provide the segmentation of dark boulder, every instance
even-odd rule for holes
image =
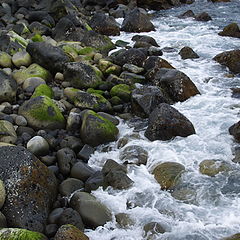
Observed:
[[[185,12],[178,17],[180,18],[184,18],[182,19],[186,18],[190,18],[190,17],[194,18],[195,16],[194,12],[191,10],[189,10]]]
[[[151,22],[148,16],[143,13],[137,8],[135,8],[127,14],[122,24],[121,30],[127,32],[147,32],[154,31],[155,29],[154,25]]]
[[[240,142],[240,122],[238,122],[234,124],[229,128],[229,132],[232,136],[233,134],[234,139],[238,142]]]
[[[182,59],[192,59],[199,58],[199,56],[194,52],[192,48],[188,47],[184,47],[180,50],[179,55],[180,55]]]
[[[109,36],[113,36],[120,35],[120,28],[118,24],[114,18],[108,16],[103,13],[95,13],[91,19],[90,23],[89,24],[93,29],[95,31],[101,34],[103,34]]]
[[[184,101],[193,96],[200,94],[196,86],[195,85],[187,75],[182,72],[175,69],[173,69],[161,68],[156,74],[154,79],[153,80],[154,84],[164,89],[165,92],[169,95],[172,100],[176,102],[180,101]]]
[[[149,9],[157,10],[166,9],[170,8],[174,6],[178,6],[180,5],[180,1],[178,0],[170,0],[172,1],[166,0],[137,0],[137,2],[138,6]]]
[[[219,63],[223,65],[228,67],[231,72],[238,74],[236,73],[240,73],[240,49],[236,49],[238,50],[234,50],[223,52],[215,56],[213,59]]]
[[[53,46],[47,43],[43,42],[31,42],[33,43],[29,43],[26,49],[29,54],[31,55],[33,62],[35,62],[47,69],[53,73],[60,72],[62,72],[64,64],[69,61],[69,60],[68,56],[64,53],[62,49]]]
[[[225,27],[224,27],[223,31],[219,32],[218,35],[222,36],[226,36],[240,38],[240,29],[238,25],[236,24],[238,23],[232,23],[230,24]]]
[[[18,227],[40,232],[43,232],[51,206],[56,199],[57,191],[57,182],[55,177],[52,172],[33,155],[24,148],[12,146],[0,147],[0,177],[4,182],[7,193],[6,201],[2,209],[2,211],[6,217],[7,221],[9,227]]]
[[[135,42],[143,42],[147,43],[152,46],[159,47],[159,46],[154,38],[151,37],[146,35],[137,35],[133,36],[131,40]]]
[[[207,13],[205,12],[203,12],[195,16],[195,19],[198,21],[208,21],[212,20],[211,16]]]
[[[186,137],[190,135],[195,134],[195,130],[194,127],[190,121],[182,114],[174,108],[169,105],[165,103],[162,103],[151,113],[149,117],[147,130],[145,131],[145,135],[148,139],[152,141],[157,140],[169,140],[177,136]]]
[[[9,35],[5,34],[1,33],[3,34],[0,34],[0,51],[6,52],[11,55],[12,54],[18,52],[20,50],[24,50],[24,47],[26,47],[22,45],[16,40],[15,42]]]
[[[51,28],[50,28],[47,26],[35,21],[36,22],[32,22],[28,27],[31,32],[36,34],[43,35],[51,35],[52,33]]]

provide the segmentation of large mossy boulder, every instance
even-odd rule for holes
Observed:
[[[47,69],[54,74],[58,72],[62,72],[63,65],[67,62],[69,62],[69,58],[68,57],[61,48],[53,46],[47,43],[43,42],[31,42],[33,43],[29,43],[26,49],[27,51],[31,56],[33,61],[43,67]]]
[[[64,69],[64,73],[63,71],[65,81],[69,81],[73,87],[81,89],[88,88],[94,88],[98,86],[102,81],[101,77],[102,75],[101,71],[94,67],[89,64],[88,64],[81,62],[72,62],[74,63],[69,63],[65,64]]]
[[[24,69],[22,69],[13,73],[13,77],[17,82],[19,85],[23,83],[26,79],[34,77],[38,77],[44,79],[42,80],[48,81],[51,77],[51,75],[46,69],[35,63],[32,63],[28,68]]]
[[[165,162],[160,164],[154,168],[153,173],[154,176],[158,183],[160,184],[162,190],[163,189],[167,189],[165,190],[171,189],[172,191],[176,185],[177,181],[183,172],[184,172],[185,168],[183,165],[175,162]]]
[[[29,126],[35,129],[60,129],[65,127],[65,120],[60,110],[57,106],[53,101],[53,100],[46,96],[37,96],[39,97],[32,98],[21,105],[18,113],[26,118],[27,121]]]
[[[48,240],[48,238],[42,234],[37,232],[31,231],[25,229],[15,228],[3,228],[1,229],[0,230],[0,239],[5,240]]]
[[[131,89],[129,85],[125,84],[117,84],[119,85],[115,85],[110,91],[110,95],[113,97],[117,96],[118,97],[125,102],[129,102],[131,97]]]
[[[237,23],[232,23],[230,24],[225,27],[224,27],[223,31],[219,32],[218,35],[223,36],[233,37],[240,38],[240,29]]]
[[[0,103],[5,102],[9,102],[11,103],[15,101],[16,97],[17,88],[17,84],[15,80],[13,78],[2,71],[0,71]]]
[[[14,227],[25,228],[32,231],[43,232],[46,225],[49,212],[52,205],[56,199],[57,193],[57,182],[53,173],[39,160],[31,153],[22,147],[10,146],[0,147],[0,178],[4,182],[7,194],[5,202],[3,206],[2,211],[6,218],[9,227]]]
[[[171,105],[165,103],[161,103],[158,107],[153,110],[149,117],[148,124],[148,126],[145,132],[145,136],[150,140],[152,141],[157,140],[169,140],[177,136],[186,137],[190,135],[195,134],[195,130],[193,124],[182,114],[174,108],[170,106]]]
[[[127,14],[122,24],[121,30],[127,32],[135,32],[139,33],[142,32],[147,32],[154,31],[155,29],[154,25],[151,22],[148,16],[141,11],[140,9],[136,8],[135,8]]]
[[[70,201],[70,206],[77,211],[78,211],[81,216],[83,220],[83,223],[88,227],[93,228],[97,228],[98,226],[102,226],[107,222],[112,220],[112,215],[109,209],[95,198],[94,196],[88,193],[84,192],[76,192],[72,197]]]
[[[0,142],[11,143],[11,144],[15,144],[17,140],[17,135],[15,130],[14,127],[11,122],[4,120],[0,120]]]
[[[187,99],[200,93],[195,85],[187,75],[180,71],[175,69],[174,69],[163,68],[159,69],[155,76],[153,80],[152,80],[154,84],[164,89],[165,92],[169,95],[172,100],[176,102],[181,101],[181,102],[187,100]]]
[[[231,72],[238,74],[239,72],[240,74],[240,49],[236,49],[238,50],[234,50],[223,52],[215,56],[213,59],[222,65],[227,66]]]
[[[54,96],[52,88],[50,87],[46,84],[41,84],[39,85],[35,88],[35,89],[33,94],[31,98],[37,97],[40,96],[46,96],[50,98],[53,98],[53,94]]]
[[[84,113],[82,120],[82,123],[80,132],[81,138],[83,142],[90,145],[91,146],[97,146],[101,144],[106,143],[117,140],[118,133],[118,129],[112,122],[108,120],[91,110],[89,110]]]

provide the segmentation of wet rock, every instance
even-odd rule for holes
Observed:
[[[182,165],[178,163],[174,162],[163,162],[165,163],[161,163],[153,169],[153,174],[157,182],[160,184],[161,188],[162,189],[166,189],[166,190],[170,189],[174,189],[177,180],[181,175],[185,169],[186,168]]]
[[[15,131],[14,126],[8,121],[4,120],[0,120],[0,142],[11,143],[11,144],[15,144],[17,140],[17,135]]]
[[[190,17],[194,18],[195,16],[194,12],[191,10],[189,10],[185,12],[178,17],[181,18],[190,18]]]
[[[147,43],[152,46],[159,47],[159,46],[154,38],[151,37],[146,35],[137,35],[133,36],[131,40],[135,42],[143,42]]]
[[[76,108],[72,108],[74,109],[71,109],[70,113],[69,113],[67,121],[66,128],[69,131],[74,131],[78,130],[78,129],[81,124],[81,120],[80,111],[81,113],[80,109]]]
[[[54,240],[89,240],[89,238],[82,232],[76,227],[72,225],[68,224],[69,225],[64,225],[59,228],[54,238]]]
[[[222,36],[226,36],[240,38],[240,29],[238,25],[236,24],[238,23],[232,23],[230,24],[225,27],[224,27],[223,31],[219,32],[218,35]]]
[[[0,228],[6,228],[7,227],[7,223],[6,218],[0,211]]]
[[[91,19],[89,24],[93,29],[95,31],[101,34],[103,34],[109,36],[113,36],[120,35],[120,28],[118,24],[114,18],[108,16],[103,13],[95,13]]]
[[[57,158],[59,169],[60,172],[65,176],[69,175],[72,167],[77,161],[76,156],[73,150],[69,148],[63,148],[57,151]]]
[[[118,164],[117,162],[111,159],[108,159],[105,163],[102,169],[102,173],[105,175],[106,175],[111,171],[118,171],[118,172],[120,171],[124,173],[127,173],[127,169],[126,166]]]
[[[120,74],[120,76],[119,77],[125,80],[127,84],[128,83],[130,85],[132,85],[136,83],[144,83],[145,81],[145,77],[141,75],[137,74],[124,71]]]
[[[233,135],[234,139],[238,142],[240,142],[240,121],[232,125],[229,129],[229,133],[232,135]]]
[[[179,55],[180,55],[182,59],[192,59],[199,58],[199,56],[194,52],[192,48],[188,47],[184,47],[180,50]]]
[[[24,148],[12,146],[0,147],[0,179],[4,181],[7,194],[6,199],[2,211],[6,217],[9,227],[15,227],[26,228],[34,231],[43,232],[51,206],[56,199],[57,189],[57,182],[52,172],[50,172],[46,166],[42,163],[33,155]]]
[[[127,50],[121,50],[121,51],[116,53],[115,55],[111,55],[111,57],[114,63],[118,65],[122,66],[127,63],[129,64],[133,64],[140,67],[142,66],[144,61],[147,57],[147,55],[142,51],[138,49],[132,48],[131,48]]]
[[[65,120],[62,114],[59,109],[51,99],[45,96],[38,96],[40,97],[33,98],[28,101],[24,102],[24,103],[19,109],[19,115],[20,115],[24,116],[27,120],[28,121],[28,125],[36,129],[53,129],[64,128],[65,124]]]
[[[17,86],[16,81],[11,77],[2,71],[0,71],[0,103],[5,102],[14,102],[16,98]]]
[[[90,167],[86,164],[80,161],[73,165],[73,166],[71,170],[70,176],[73,178],[80,179],[78,180],[85,181],[96,172]]]
[[[23,239],[40,240],[47,240],[47,237],[40,233],[26,230],[27,229],[9,228],[3,228],[1,229],[0,230],[0,239],[19,239],[19,240]]]
[[[110,94],[112,97],[116,96],[118,97],[125,102],[129,102],[130,100],[131,95],[131,91],[130,86],[129,86],[125,84],[119,84],[117,85],[116,85],[111,89]]]
[[[50,87],[46,84],[41,84],[35,88],[34,93],[33,93],[31,98],[37,97],[40,96],[46,96],[50,98],[53,98],[54,97],[54,93],[51,87]]]
[[[145,135],[148,139],[152,141],[157,140],[169,140],[177,136],[186,137],[190,135],[195,134],[195,130],[193,125],[192,124],[187,118],[174,108],[169,105],[165,103],[161,103],[156,109],[152,110],[154,111],[150,114],[149,118],[147,130],[145,131]]]
[[[78,211],[82,218],[83,222],[86,226],[91,228],[95,228],[99,226],[103,226],[106,222],[110,221],[112,217],[109,209],[95,198],[94,196],[88,193],[82,192],[76,192],[73,196],[70,201],[70,206],[77,211]]]
[[[149,116],[152,111],[161,103],[169,103],[171,102],[167,97],[165,93],[159,88],[155,86],[142,86],[139,88],[135,88],[132,92],[131,100],[132,112],[138,116],[141,117],[145,118]]]
[[[32,22],[28,27],[31,32],[36,34],[49,36],[50,35],[52,34],[51,28],[49,28],[49,27],[45,25],[35,21],[36,22]]]
[[[162,56],[163,54],[162,50],[160,48],[152,46],[151,45],[148,49],[148,55],[151,56]]]
[[[0,209],[1,209],[5,201],[6,195],[5,187],[3,182],[0,180]]]
[[[12,66],[12,60],[11,56],[7,53],[5,52],[0,52],[0,66],[4,68],[11,68]]]
[[[212,20],[211,16],[207,13],[205,12],[203,12],[195,16],[195,19],[198,21],[208,21]]]
[[[151,222],[146,224],[145,224],[143,228],[144,232],[144,237],[147,237],[147,239],[151,239],[154,238],[154,235],[161,234],[166,232],[162,225],[160,223],[156,222]]]
[[[184,101],[191,97],[196,95],[200,93],[195,85],[187,75],[182,72],[175,69],[160,68],[157,72],[153,80],[153,83],[158,86],[164,89],[165,92],[169,95],[172,100],[176,102],[180,101]]]
[[[95,149],[87,144],[85,144],[78,154],[78,157],[83,160],[83,161],[88,162],[89,159],[92,154],[94,153]]]
[[[81,180],[74,178],[68,178],[62,182],[59,187],[59,191],[63,196],[67,196],[68,197],[74,192],[78,190],[80,190],[84,188],[84,184]]]
[[[115,18],[124,18],[126,15],[130,10],[131,9],[127,6],[122,4],[118,4],[118,6],[114,8],[112,8],[109,10],[109,14]]]
[[[25,51],[21,51],[16,53],[15,53],[12,58],[12,60],[13,64],[17,67],[24,66],[28,67],[31,63],[32,62],[31,60],[31,56]]]
[[[119,156],[120,160],[124,162],[124,163],[131,164],[135,164],[139,165],[143,164],[146,165],[148,158],[148,153],[145,149],[140,146],[134,145],[130,146],[129,146],[123,149],[123,151],[121,151]]]
[[[32,153],[37,156],[44,156],[48,154],[49,152],[49,145],[48,143],[43,137],[39,136],[35,136],[28,141],[27,145],[27,149]]]
[[[221,189],[221,192],[224,194],[239,194],[240,192],[240,188],[239,179],[240,175],[238,170],[234,171],[229,172],[229,175],[227,179],[224,183]]]
[[[120,227],[125,229],[131,227],[133,224],[134,226],[134,221],[132,220],[128,214],[124,213],[120,213],[116,215],[115,214],[116,221],[120,226]]]
[[[212,177],[213,176],[217,175],[218,173],[230,171],[231,167],[229,163],[218,160],[203,160],[199,165],[199,169],[201,173]]]
[[[126,71],[137,74],[142,73],[144,70],[144,68],[136,66],[132,64],[127,64],[127,63],[123,65],[123,70]]]
[[[89,177],[85,183],[85,191],[90,193],[90,192],[98,189],[98,187],[103,186],[104,186],[104,177],[102,173],[103,172],[98,171],[93,174],[93,175]]]
[[[98,113],[101,117],[105,117],[104,118],[109,120],[110,121],[115,125],[117,126],[119,123],[119,122],[118,118],[114,116],[104,112],[98,112]]]
[[[60,48],[56,47],[44,42],[31,42],[33,43],[29,43],[26,49],[26,50],[31,56],[33,61],[38,64],[47,69],[54,74],[58,72],[61,72],[64,64],[70,60],[67,56]]]
[[[69,63],[65,64],[64,73],[64,80],[70,82],[72,86],[80,89],[85,88],[94,88],[98,86],[101,82],[102,81],[101,76],[101,72],[92,66],[88,64],[81,62],[72,62],[74,63]]]
[[[240,239],[240,233],[236,233],[238,234],[235,234],[231,236],[221,239],[223,240],[236,240]]]
[[[15,124],[19,126],[27,126],[27,121],[23,116],[17,115],[19,116],[16,116],[15,120]]]
[[[49,213],[48,221],[50,224],[54,224],[56,223],[58,218],[60,217],[64,210],[63,208],[56,208],[52,211],[51,211],[50,215]]]
[[[223,52],[215,56],[213,59],[222,65],[227,66],[231,72],[232,71],[234,73],[240,73],[240,50],[238,49],[236,50],[234,50]]]
[[[57,232],[59,227],[58,226],[57,224],[48,224],[45,229],[45,233],[47,237],[50,237],[48,238],[54,237]]]
[[[76,153],[78,153],[83,146],[83,144],[80,138],[78,138],[74,136],[67,136],[61,141],[60,146],[62,148],[63,148],[67,147],[71,149]]]
[[[94,112],[90,110],[89,110],[84,113],[82,120],[82,124],[80,132],[81,138],[84,142],[85,143],[91,146],[97,146],[101,144],[110,142],[116,140],[118,135],[118,129],[113,123]]]

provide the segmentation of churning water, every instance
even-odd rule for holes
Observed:
[[[174,50],[164,52],[163,57],[179,70],[187,74],[197,86],[201,94],[191,98],[184,102],[173,105],[192,122],[197,133],[186,138],[178,137],[171,141],[157,141],[151,142],[144,137],[144,130],[140,131],[140,139],[132,138],[126,146],[137,145],[148,151],[149,157],[147,165],[135,166],[130,166],[128,170],[128,176],[134,181],[134,185],[128,190],[99,189],[93,193],[100,201],[107,205],[113,214],[124,213],[128,214],[136,222],[133,226],[123,229],[118,226],[115,219],[94,231],[90,230],[86,233],[92,240],[99,240],[122,239],[126,240],[145,239],[143,232],[143,226],[147,223],[155,221],[160,223],[167,231],[163,234],[159,234],[153,239],[164,240],[215,240],[240,232],[240,167],[232,161],[233,157],[232,150],[234,146],[233,138],[228,134],[228,128],[239,120],[240,101],[231,97],[231,87],[240,87],[240,76],[229,76],[228,69],[211,60],[214,56],[221,52],[240,48],[240,39],[227,37],[222,37],[217,34],[223,27],[232,22],[240,23],[240,0],[233,0],[228,3],[213,3],[202,0],[198,0],[194,4],[155,13],[153,22],[157,30],[148,34],[156,39],[161,48],[170,48]],[[189,191],[187,196],[181,200],[174,199],[169,192],[160,190],[160,186],[155,180],[151,172],[156,165],[168,161],[182,163],[187,170],[182,177],[181,182]],[[223,173],[213,177],[202,175],[199,171],[199,163],[207,159],[220,159],[228,162],[234,170],[227,173]],[[117,143],[110,143],[110,151],[106,152],[100,150],[91,157],[89,164],[96,169],[102,167],[107,158],[120,162],[119,153],[122,149],[117,149]],[[190,9],[196,14],[205,11],[209,13],[213,20],[208,22],[198,22],[191,18],[180,20],[177,16]],[[201,58],[190,60],[182,60],[178,53],[183,46],[190,46]],[[134,132],[133,125],[121,122],[119,126],[120,132],[120,137]],[[131,42],[131,38],[134,34],[122,33],[120,37],[114,37],[114,40],[120,39]]]

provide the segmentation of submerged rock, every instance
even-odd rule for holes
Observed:
[[[169,140],[177,136],[186,137],[190,135],[195,134],[195,130],[193,125],[192,124],[187,118],[174,108],[169,105],[165,103],[161,103],[157,108],[153,110],[149,117],[147,130],[145,131],[145,135],[148,139],[152,141],[157,140]]]

